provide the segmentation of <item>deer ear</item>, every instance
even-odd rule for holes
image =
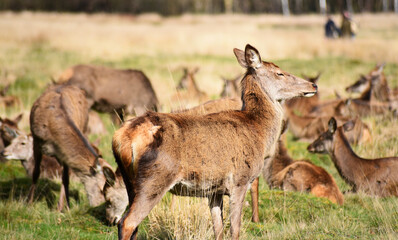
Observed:
[[[354,128],[355,124],[355,121],[353,120],[351,120],[347,122],[343,125],[343,129],[345,132],[350,131]]]
[[[380,74],[381,74],[384,68],[385,64],[386,63],[381,63],[383,64],[377,65],[377,73]]]
[[[328,125],[328,130],[330,133],[334,133],[336,131],[337,125],[336,121],[334,117],[333,117],[329,120]]]
[[[23,113],[22,113],[18,115],[13,121],[16,125],[20,122],[23,116]]]
[[[246,62],[248,66],[256,69],[262,66],[262,61],[259,53],[258,50],[251,46],[252,45],[247,44],[245,48],[245,56]]]
[[[311,82],[316,83],[317,83],[319,79],[322,74],[322,72],[319,72],[317,76],[314,78],[313,78]]]
[[[104,166],[103,168],[103,172],[107,183],[111,186],[114,186],[116,180],[116,176],[112,169],[108,167]]]
[[[245,55],[245,54],[242,50],[235,48],[233,49],[235,50],[233,50],[239,64],[244,68],[248,68],[248,66],[246,62]]]

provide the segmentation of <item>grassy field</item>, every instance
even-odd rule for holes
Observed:
[[[233,47],[243,48],[247,42],[258,48],[264,60],[274,62],[283,69],[297,75],[305,74],[312,75],[322,71],[319,87],[322,99],[334,98],[334,90],[345,96],[344,87],[356,80],[361,73],[365,74],[379,62],[386,62],[385,72],[391,86],[398,86],[398,15],[359,15],[354,17],[360,27],[356,39],[328,41],[323,36],[324,18],[317,15],[285,17],[273,15],[255,15],[205,16],[185,15],[180,17],[162,18],[156,15],[129,16],[107,15],[24,13],[17,14],[0,12],[0,86],[11,84],[9,93],[20,97],[21,105],[7,109],[0,107],[0,117],[13,117],[23,111],[24,115],[20,128],[29,132],[29,112],[32,104],[50,82],[71,65],[82,63],[98,64],[120,68],[134,68],[143,70],[150,78],[162,105],[162,112],[178,107],[181,103],[170,101],[177,83],[182,74],[182,66],[201,67],[197,77],[198,86],[213,98],[218,98],[223,83],[220,76],[233,77],[243,71],[232,54]],[[302,194],[271,190],[261,181],[260,204],[260,224],[251,223],[250,197],[245,205],[241,233],[241,239],[398,239],[398,201],[395,197],[382,199],[359,194],[345,194],[345,206],[335,205],[325,200]],[[72,198],[70,211],[56,212],[56,203],[59,195],[60,181],[40,180],[38,199],[31,207],[24,202],[31,180],[27,178],[20,163],[10,161],[0,164],[0,239],[117,239],[117,227],[105,225],[104,216],[104,206],[90,208],[82,186],[78,181],[71,184]],[[139,237],[143,239],[210,239],[214,236],[206,200],[193,198],[178,198],[177,203],[171,208],[169,193],[140,226]],[[398,122],[392,119],[371,117],[363,120],[371,127],[373,141],[368,144],[354,147],[358,154],[367,158],[398,155]],[[307,158],[333,175],[342,191],[351,189],[340,177],[328,156],[311,154],[306,151],[307,143],[294,141],[288,133],[288,152],[296,159]],[[108,115],[100,114],[109,132],[105,135],[89,135],[91,141],[100,139],[99,147],[105,159],[116,168],[109,145],[115,128]],[[229,232],[228,205],[225,210],[225,233]],[[334,16],[338,24],[340,19]]]

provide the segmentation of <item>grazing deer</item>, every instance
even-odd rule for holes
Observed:
[[[236,98],[234,97],[241,97],[239,96],[241,92],[239,88],[240,80],[242,79],[242,75],[238,74],[240,75],[237,76],[233,79],[227,79],[223,77],[222,78],[224,82],[223,88],[221,94],[219,95],[223,98],[228,97]]]
[[[306,160],[295,161],[288,155],[287,150],[282,141],[279,139],[277,152],[272,158],[268,160],[263,170],[263,175],[270,188],[277,188],[282,189],[285,191],[290,191],[307,192],[319,197],[323,197],[328,199],[334,203],[343,204],[344,198],[332,176],[322,168],[317,166]]]
[[[248,44],[244,51],[233,49],[238,61],[247,71],[242,81],[242,110],[223,112],[197,116],[185,114],[173,114],[149,112],[144,115],[128,121],[114,134],[112,144],[113,152],[126,186],[129,198],[129,209],[119,223],[119,239],[136,239],[139,224],[169,189],[174,194],[186,196],[207,197],[213,220],[215,237],[221,240],[223,231],[222,217],[223,195],[230,195],[231,239],[238,239],[241,219],[241,212],[246,191],[249,186],[259,175],[264,164],[264,157],[273,156],[284,115],[279,101],[300,96],[314,96],[318,87],[314,84],[283,71],[274,64],[262,61],[257,50]]]
[[[86,65],[76,65],[66,70],[60,77],[58,82],[77,86],[82,89],[85,93],[89,107],[97,111],[102,112],[111,113],[115,120],[117,120],[115,114],[116,112],[123,121],[123,114],[132,114],[141,115],[148,109],[157,110],[158,106],[158,100],[149,79],[142,71],[129,69],[122,70],[98,66]]]
[[[177,90],[176,94],[172,95],[172,99],[177,101],[192,100],[196,100],[200,102],[204,102],[203,101],[208,99],[209,98],[206,93],[200,90],[196,83],[194,75],[199,71],[199,68],[195,68],[191,70],[187,68],[183,68],[184,73],[178,84],[176,88]]]
[[[316,139],[320,134],[327,130],[330,117],[323,116],[319,117],[309,116],[299,116],[295,114],[293,110],[286,108],[286,116],[288,119],[289,125],[289,129],[292,133],[294,137],[304,141],[312,141]],[[371,136],[369,127],[364,123],[357,117],[352,120],[356,122],[354,130],[349,132],[347,135],[349,142],[353,144],[359,144],[371,141]],[[335,118],[337,121],[339,126],[352,119],[352,118],[340,116],[336,116]]]
[[[90,206],[96,206],[103,202],[104,198],[101,191],[105,183],[105,178],[101,170],[102,166],[109,166],[97,153],[82,134],[86,128],[88,115],[88,107],[84,92],[75,86],[69,85],[55,85],[48,88],[35,102],[32,107],[30,117],[30,127],[33,138],[33,149],[35,165],[32,180],[33,182],[28,197],[28,201],[32,203],[36,186],[40,173],[40,167],[43,154],[54,157],[62,164],[63,168],[61,193],[58,207],[58,211],[62,210],[64,203],[65,196],[69,208],[69,167],[83,184],[87,193]]]
[[[313,143],[308,146],[308,151],[315,153],[329,154],[337,169],[340,175],[348,184],[352,186],[354,192],[362,191],[368,194],[384,197],[389,196],[398,196],[398,157],[394,157],[373,159],[365,159],[360,157],[355,154],[348,142],[345,133],[351,130],[354,126],[354,122],[350,121],[346,123],[342,126],[338,127],[335,119],[331,117],[328,130],[319,136]]]
[[[295,111],[299,112],[301,116],[305,116],[311,113],[314,109],[314,108],[320,104],[319,92],[313,96],[309,98],[296,98],[290,99],[285,101],[285,106],[290,109],[294,109]],[[307,80],[316,84],[320,77],[321,73],[318,73],[318,75],[314,77],[304,76],[302,77]]]
[[[374,101],[389,102],[391,93],[385,75],[383,71],[385,64],[378,65],[367,75],[361,75],[359,79],[353,84],[347,87],[346,91],[350,93],[362,93],[359,99],[369,101]]]

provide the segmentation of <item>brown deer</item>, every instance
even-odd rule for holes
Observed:
[[[348,184],[352,186],[354,192],[361,191],[371,195],[382,196],[380,197],[393,196],[398,196],[398,157],[393,157],[373,159],[365,159],[360,157],[355,154],[348,142],[345,133],[351,130],[354,126],[354,122],[350,121],[346,123],[342,126],[338,127],[335,119],[331,117],[328,130],[319,136],[313,143],[308,146],[308,151],[315,153],[329,154],[337,169],[340,175]]]
[[[319,92],[317,92],[318,93],[309,98],[296,98],[290,99],[285,101],[285,106],[290,109],[293,109],[298,112],[301,116],[305,116],[309,114],[313,111],[314,111],[314,108],[320,104]],[[318,81],[321,74],[322,73],[318,73],[318,75],[314,77],[304,76],[302,77],[307,80],[316,84]]]
[[[58,82],[77,86],[83,90],[87,99],[89,107],[97,111],[102,112],[111,113],[115,121],[117,119],[114,113],[117,113],[122,120],[124,114],[132,114],[141,115],[148,109],[157,110],[158,106],[158,100],[154,90],[149,79],[142,71],[130,69],[116,69],[99,66],[87,65],[76,65],[66,70],[60,77]]]
[[[344,201],[344,198],[332,176],[324,169],[313,164],[309,161],[303,160],[295,161],[288,155],[287,150],[282,141],[279,139],[277,152],[272,158],[268,160],[263,170],[263,177],[271,188],[278,188],[287,191],[307,192],[319,197],[323,197],[328,199],[332,202],[342,205]]]
[[[222,215],[223,195],[230,195],[231,239],[238,239],[241,219],[241,212],[246,191],[249,186],[259,175],[264,164],[264,158],[273,155],[280,132],[283,112],[279,101],[299,96],[313,96],[316,92],[317,86],[314,84],[283,71],[274,64],[262,61],[257,50],[248,44],[244,51],[233,49],[238,61],[247,71],[241,83],[243,107],[240,111],[228,111],[198,116],[149,112],[142,116],[128,121],[114,134],[112,144],[113,151],[128,192],[130,207],[118,224],[119,226],[119,239],[136,239],[138,226],[168,190],[177,195],[204,197],[208,198],[213,220],[215,236],[218,239],[222,238]]]
[[[105,126],[98,113],[94,111],[90,110],[92,111],[89,111],[89,114],[87,126],[87,133],[89,134],[93,134],[102,135],[107,133],[106,127]]]
[[[32,180],[32,185],[28,197],[28,201],[32,203],[36,186],[40,173],[40,167],[43,154],[54,157],[62,164],[63,168],[61,193],[58,206],[58,210],[62,210],[65,196],[69,208],[69,167],[83,184],[87,193],[90,206],[96,206],[104,201],[102,190],[105,183],[105,178],[101,170],[102,166],[109,166],[97,153],[82,134],[86,128],[88,115],[88,107],[84,92],[75,86],[69,85],[55,85],[48,88],[35,102],[32,107],[30,117],[30,127],[33,138],[33,149],[35,165]]]
[[[229,97],[235,98],[236,97],[241,97],[239,96],[241,92],[239,88],[240,82],[241,78],[242,80],[242,75],[240,74],[233,79],[229,79],[222,77],[224,83],[222,91],[220,95],[222,98]]]
[[[374,102],[366,101],[359,99],[347,99],[341,101],[335,108],[335,115],[348,116],[356,116],[363,117],[375,115],[386,116],[392,115],[392,116],[396,117],[398,113],[396,106],[389,103],[383,102]]]
[[[7,146],[11,143],[12,139],[16,138],[21,132],[18,127],[18,124],[21,120],[23,115],[19,114],[15,119],[1,118],[0,116],[0,161],[4,161],[6,160],[1,154]]]
[[[374,101],[389,102],[391,93],[385,75],[383,71],[385,64],[381,64],[376,66],[369,74],[365,75],[361,75],[359,79],[353,84],[347,87],[346,91],[350,93],[362,93],[359,99],[369,101]]]
[[[189,69],[184,67],[183,72],[184,72],[182,77],[179,82],[176,88],[177,90],[176,94],[172,95],[172,99],[177,101],[194,100],[201,102],[208,99],[209,98],[206,93],[200,90],[196,83],[194,75],[199,71],[199,68]]]
[[[4,149],[3,155],[6,159],[11,160],[20,160],[28,176],[31,177],[33,176],[34,164],[35,166],[33,155],[33,137],[30,135],[22,134],[12,140],[11,144]],[[57,178],[62,176],[62,168],[55,158],[44,155],[43,154],[41,164],[41,177],[53,179]]]
[[[292,133],[294,137],[304,141],[312,141],[316,139],[320,134],[327,130],[330,117],[323,116],[319,117],[309,116],[299,116],[294,113],[291,109],[286,108],[286,116],[288,119],[289,125],[289,129]],[[339,126],[350,120],[355,121],[355,129],[347,134],[348,141],[353,144],[359,144],[371,141],[371,136],[369,127],[364,123],[357,117],[353,120],[352,117],[335,116]]]
[[[17,105],[21,104],[20,103],[20,99],[16,96],[11,95],[7,95],[7,92],[10,86],[11,85],[8,85],[0,89],[0,106],[4,107],[5,108]]]

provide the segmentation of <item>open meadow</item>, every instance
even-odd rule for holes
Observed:
[[[378,63],[386,62],[384,71],[391,88],[398,87],[398,15],[374,14],[353,15],[360,29],[354,40],[328,40],[324,38],[323,24],[327,21],[324,16],[310,15],[284,17],[277,15],[187,15],[165,18],[152,14],[133,16],[125,15],[40,13],[24,12],[20,13],[2,12],[0,16],[0,87],[11,84],[8,94],[19,96],[20,105],[7,108],[0,105],[0,117],[13,118],[23,112],[20,128],[29,133],[29,114],[31,106],[53,79],[57,79],[65,69],[76,64],[95,64],[118,68],[141,69],[150,79],[161,104],[161,111],[166,112],[176,108],[191,107],[199,103],[181,102],[172,98],[184,67],[200,67],[195,79],[199,87],[213,99],[218,99],[223,83],[221,76],[231,78],[244,72],[233,54],[233,48],[243,49],[248,42],[258,49],[263,60],[273,62],[282,69],[298,76],[323,73],[318,83],[321,99],[334,99],[334,90],[346,97],[345,87],[357,80],[361,74],[367,74]],[[240,239],[398,239],[398,199],[373,197],[362,194],[345,193],[345,205],[340,206],[323,199],[306,194],[269,189],[264,181],[260,179],[260,223],[251,223],[250,193],[246,195]],[[31,181],[18,161],[0,162],[0,239],[117,239],[117,227],[106,225],[104,205],[94,208],[90,207],[82,185],[78,182],[71,182],[71,210],[58,213],[56,208],[61,181],[40,180],[38,199],[31,206],[24,203]],[[179,197],[171,207],[171,195],[167,194],[160,204],[155,207],[139,228],[139,239],[213,239],[211,218],[206,199]],[[368,117],[363,119],[371,128],[372,142],[352,147],[359,156],[367,158],[398,156],[398,121],[389,117]],[[313,163],[326,169],[335,179],[342,193],[351,189],[339,175],[329,156],[309,153],[306,149],[309,143],[297,141],[288,132],[287,145],[289,154],[295,159],[309,158]],[[112,154],[111,141],[113,133],[117,128],[107,114],[99,114],[109,133],[102,135],[89,135],[90,141],[99,141],[99,148],[104,158],[116,169],[116,164]],[[224,209],[225,235],[229,239],[228,203]],[[340,16],[333,16],[336,23],[340,25]]]

